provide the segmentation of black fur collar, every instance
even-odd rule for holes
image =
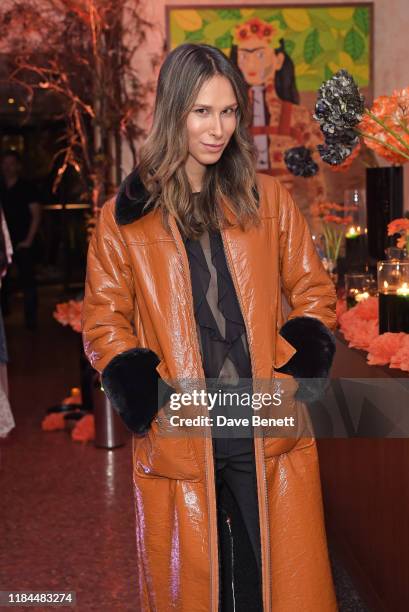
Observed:
[[[116,199],[115,208],[115,218],[118,225],[127,225],[137,220],[151,211],[154,207],[155,201],[151,202],[149,206],[144,209],[150,194],[146,189],[141,180],[137,168],[121,183]],[[259,193],[255,186],[253,189],[259,204]]]
[[[152,210],[154,203],[153,201],[144,211],[143,209],[149,197],[149,193],[144,186],[140,179],[138,171],[134,170],[121,184],[116,198],[115,209],[115,218],[118,225],[124,225],[132,223]]]

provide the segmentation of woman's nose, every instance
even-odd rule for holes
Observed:
[[[212,118],[211,133],[214,136],[222,136],[223,132],[223,127],[221,117],[217,116],[216,116]]]

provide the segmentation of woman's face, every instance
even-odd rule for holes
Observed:
[[[252,39],[238,46],[238,50],[237,63],[246,81],[250,85],[260,85],[265,83],[269,80],[273,80],[276,72],[282,68],[284,57],[283,53],[276,54],[272,47],[254,39]]]
[[[185,167],[192,186],[193,190],[200,190],[200,183],[206,166],[215,163],[221,158],[222,154],[235,130],[237,121],[236,112],[238,105],[234,91],[229,80],[221,75],[217,75],[205,82],[199,91],[193,107],[188,115],[186,124],[188,139],[188,148],[189,152]]]

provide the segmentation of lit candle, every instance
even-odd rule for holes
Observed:
[[[388,332],[397,333],[402,332],[409,333],[409,262],[397,260],[390,260],[378,262],[379,315],[379,334]]]
[[[379,334],[388,332],[397,333],[402,332],[409,333],[409,286],[406,282],[393,291],[388,291],[388,287],[384,287],[385,291],[379,293]]]
[[[367,238],[366,234],[359,225],[357,226],[350,226],[345,235],[346,239],[345,244],[345,256],[348,270],[355,271],[362,271],[365,267],[367,256]]]
[[[367,299],[371,296],[370,295],[367,291],[365,291],[361,293],[357,293],[355,296],[355,301],[358,303]]]
[[[360,230],[360,226],[354,227],[356,226],[351,226],[346,233],[346,237],[349,238],[354,238],[359,235],[360,235],[361,231]]]
[[[402,296],[409,297],[409,284],[406,282],[404,282],[397,290],[397,294]]]

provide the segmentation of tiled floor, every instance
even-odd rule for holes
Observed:
[[[42,432],[40,425],[47,407],[57,403],[69,393],[69,388],[79,384],[79,335],[57,323],[51,316],[54,305],[65,298],[54,289],[43,289],[41,296],[41,322],[37,332],[26,331],[21,324],[21,299],[13,301],[17,311],[5,319],[10,357],[9,372],[12,407],[17,426],[5,441],[0,441],[0,590],[76,591],[78,611],[139,612],[135,605],[136,560],[135,555],[130,440],[125,447],[109,451],[72,441],[68,432]],[[333,560],[341,612],[360,612],[365,610],[352,586],[348,576],[337,561]],[[31,611],[51,608],[30,607]]]
[[[21,317],[19,312],[5,319],[10,357],[9,372],[11,400],[16,427],[0,447],[0,531],[0,562],[1,590],[33,590],[76,591],[78,611],[135,611],[135,570],[134,521],[131,474],[131,448],[128,440],[127,446],[110,451],[95,448],[91,443],[84,444],[72,441],[68,432],[42,432],[40,425],[47,407],[57,403],[79,382],[78,354],[79,348],[79,335],[55,322],[51,315],[54,304],[60,300],[58,294],[47,290],[42,297],[41,323],[37,332],[29,332],[20,326]]]

